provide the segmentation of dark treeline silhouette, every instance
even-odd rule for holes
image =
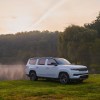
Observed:
[[[15,34],[16,35],[12,34],[4,35],[0,35],[0,62],[1,64],[5,64],[22,63],[26,63],[27,59],[31,57],[40,56],[40,57],[43,56],[55,56],[59,55],[57,53],[57,46],[58,32],[53,32],[45,31],[41,32],[37,31],[32,31],[28,32],[24,32]]]
[[[63,57],[67,59],[73,63],[78,64],[82,64],[88,66],[88,68],[92,71],[90,72],[95,72],[100,73],[100,14],[99,14],[96,19],[96,20],[90,23],[86,24],[82,27],[74,25],[69,26],[63,31],[65,32],[57,32],[59,31],[53,32],[45,31],[41,32],[39,31],[21,32],[16,34],[0,35],[0,63],[3,64],[9,64],[22,63],[26,63],[27,59],[31,57],[37,57],[48,56],[59,57]]]

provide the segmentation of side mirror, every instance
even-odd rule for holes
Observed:
[[[55,62],[51,63],[51,65],[57,66],[57,63],[53,63]]]

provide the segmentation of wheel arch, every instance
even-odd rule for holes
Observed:
[[[34,72],[36,75],[36,71],[34,70],[30,70],[29,73],[29,77],[31,73]]]
[[[58,75],[58,79],[60,75],[60,74],[65,73],[67,74],[70,79],[69,73],[65,71],[60,71]]]

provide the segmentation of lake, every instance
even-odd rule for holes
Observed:
[[[0,80],[17,80],[28,79],[26,75],[25,74],[25,65],[0,65]]]

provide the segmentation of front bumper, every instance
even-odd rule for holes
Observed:
[[[79,79],[86,79],[90,76],[88,75],[83,75],[79,77],[81,78]]]
[[[70,79],[80,80],[84,80],[88,78],[89,77],[88,73],[86,74],[73,74],[73,77]]]

